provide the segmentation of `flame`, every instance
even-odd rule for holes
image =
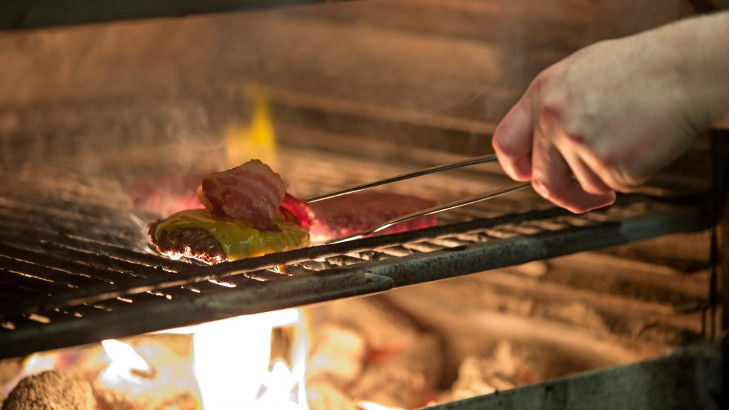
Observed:
[[[380,404],[372,402],[362,401],[357,404],[358,407],[364,410],[403,410],[399,408],[390,407]]]
[[[285,310],[238,317],[159,332],[164,333],[188,335],[187,342],[192,338],[192,359],[188,350],[178,356],[171,356],[172,360],[184,358],[186,365],[170,370],[168,361],[160,359],[160,349],[149,349],[149,341],[136,340],[133,345],[111,339],[102,341],[103,353],[100,349],[90,356],[82,354],[80,349],[70,349],[34,354],[25,360],[25,375],[52,369],[72,369],[76,357],[94,368],[89,374],[94,374],[93,388],[104,398],[109,400],[109,408],[114,408],[115,400],[125,403],[166,403],[167,397],[177,401],[186,391],[195,407],[207,410],[234,409],[269,410],[308,410],[310,406],[325,409],[341,408],[337,402],[324,399],[318,402],[316,382],[312,385],[312,397],[307,397],[306,386],[308,351],[307,331],[303,313],[297,309]],[[342,395],[348,407],[363,410],[398,410],[402,409],[367,401],[354,402]],[[328,366],[336,366],[336,351],[328,350],[332,356],[326,362]],[[17,382],[2,387],[6,395]]]
[[[252,116],[249,125],[235,124],[229,127],[225,134],[226,159],[229,167],[235,167],[251,159],[259,159],[273,168],[277,169],[277,161],[276,140],[270,105],[268,97],[261,89],[251,86],[244,87],[244,93],[247,99],[252,102],[253,106]]]
[[[102,341],[102,345],[105,351],[111,360],[110,367],[117,366],[121,363],[125,367],[129,369],[137,369],[146,371],[150,370],[150,367],[146,361],[136,352],[132,346],[117,340],[110,339]]]
[[[28,375],[42,372],[43,371],[55,369],[59,367],[58,364],[59,352],[54,350],[50,352],[41,352],[33,354],[26,358],[24,362],[24,375]]]
[[[136,352],[132,346],[123,342],[116,340],[111,339],[102,341],[103,348],[110,360],[109,366],[100,373],[99,381],[108,386],[119,386],[123,385],[129,387],[136,385],[142,385],[148,379],[153,376],[153,370],[149,364]]]
[[[199,325],[194,332],[194,366],[203,405],[206,410],[229,409],[308,409],[305,388],[306,342],[302,317],[300,310],[285,310],[238,317]],[[282,328],[292,330],[294,335],[290,352],[280,352],[281,358],[275,357],[279,355],[272,332]]]

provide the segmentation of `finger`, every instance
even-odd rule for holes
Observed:
[[[572,174],[567,164],[556,148],[549,142],[540,129],[536,127],[533,154],[533,168],[532,183],[535,191],[549,201],[574,213],[581,213],[613,203],[615,199],[615,193],[611,192],[595,195],[585,192],[578,181],[572,178]]]
[[[631,192],[641,185],[646,180],[633,177],[634,172],[621,171],[622,167],[618,167],[618,164],[608,156],[579,145],[576,149],[578,155],[587,168],[594,170],[601,175],[602,182],[611,190],[621,192]]]
[[[500,164],[506,173],[513,179],[519,181],[526,181],[531,179],[532,171],[532,112],[529,94],[525,94],[507,114],[497,127],[492,140],[492,145],[497,155]]]
[[[586,193],[597,195],[610,193],[614,190],[607,185],[601,176],[600,176],[584,162],[572,145],[577,143],[568,139],[571,137],[565,136],[557,140],[557,149],[567,164],[572,174]]]

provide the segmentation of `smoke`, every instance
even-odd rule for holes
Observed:
[[[122,193],[137,179],[171,172],[190,173],[225,168],[225,135],[230,126],[247,121],[252,106],[239,92],[242,85],[253,81],[272,93],[273,114],[279,141],[324,150],[339,150],[350,156],[367,156],[389,162],[415,160],[427,150],[465,155],[481,154],[490,150],[489,133],[538,72],[581,47],[606,38],[627,35],[671,21],[687,13],[681,1],[502,0],[441,2],[432,0],[356,2],[286,9],[263,13],[234,13],[178,19],[125,22],[1,34],[0,44],[0,110],[0,141],[3,176],[8,180],[41,175],[93,184]]]

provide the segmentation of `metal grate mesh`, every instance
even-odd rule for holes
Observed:
[[[146,236],[146,224],[159,216],[132,207],[123,183],[112,177],[90,177],[88,173],[59,173],[56,167],[11,173],[13,182],[0,188],[0,355],[6,357],[181,326],[227,317],[379,292],[401,286],[435,280],[591,249],[596,249],[668,233],[701,229],[705,225],[700,208],[662,204],[640,197],[627,197],[611,208],[578,216],[553,208],[530,193],[519,193],[443,214],[434,228],[332,245],[312,247],[213,266],[164,258],[151,249]],[[394,174],[392,166],[367,167],[353,159],[345,165],[314,151],[308,155],[298,148],[294,155],[284,156],[289,179],[292,188],[307,195]],[[469,189],[488,190],[488,178],[471,182],[459,175],[459,181],[430,179],[425,186],[410,185],[394,189],[427,193],[446,200],[466,196]],[[139,173],[158,172],[140,167]]]

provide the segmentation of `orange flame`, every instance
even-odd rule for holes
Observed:
[[[229,167],[235,167],[251,159],[259,159],[273,168],[277,169],[277,156],[276,139],[269,100],[266,94],[260,89],[253,86],[248,86],[244,88],[245,97],[253,104],[251,120],[248,124],[234,124],[227,129],[225,136],[226,159]]]

